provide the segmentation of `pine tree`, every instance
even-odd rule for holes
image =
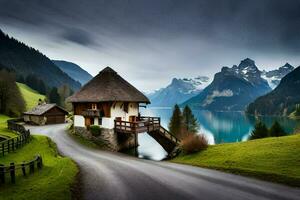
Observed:
[[[180,109],[178,105],[176,104],[174,107],[172,116],[169,123],[169,131],[174,135],[179,138],[181,138],[182,128],[182,114]]]
[[[275,121],[271,127],[269,133],[270,136],[272,137],[276,137],[283,136],[287,135],[287,134],[283,129],[280,124],[276,121]]]
[[[53,87],[50,92],[49,95],[49,99],[50,103],[56,103],[57,105],[61,105],[60,95],[59,94],[56,87]]]
[[[15,74],[6,70],[0,70],[0,113],[2,113],[13,117],[20,116],[25,109],[25,102],[21,93],[15,81]]]
[[[269,136],[269,132],[267,127],[266,126],[263,122],[260,121],[256,123],[255,126],[255,127],[250,136],[251,141],[253,139],[255,139],[264,138]]]
[[[194,116],[190,108],[188,107],[190,106],[185,106],[185,108],[184,108],[182,116],[183,116],[183,128],[185,128],[188,133],[194,133],[194,134],[198,132],[199,130],[199,125],[196,118]]]
[[[300,104],[296,104],[295,115],[296,116],[300,116]]]
[[[39,83],[38,88],[38,92],[45,95],[46,93],[46,86],[44,82],[44,80],[43,82],[40,78],[38,81]]]

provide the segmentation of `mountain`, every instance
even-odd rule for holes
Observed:
[[[300,86],[300,67],[298,67],[283,78],[278,86],[271,92],[263,96],[258,98],[252,103],[248,107],[246,112],[250,114],[265,115],[284,115],[284,116],[289,114],[295,110],[295,105],[300,103],[300,94],[299,90]]]
[[[240,111],[245,110],[247,105],[258,97],[265,94],[271,90],[266,80],[261,77],[261,72],[256,66],[254,61],[248,58],[240,62],[239,66],[235,65],[231,68],[227,67],[223,67],[221,71],[215,74],[213,82],[197,95],[186,101],[181,105],[189,105],[194,108],[211,110],[216,111]]]
[[[268,81],[269,86],[273,89],[277,87],[279,84],[282,78],[289,73],[294,70],[294,67],[288,63],[286,63],[286,64],[278,69],[274,70],[272,70],[268,72],[264,70],[263,72],[262,70],[262,78],[263,78]]]
[[[179,104],[194,96],[200,92],[201,90],[207,86],[209,82],[209,78],[205,76],[197,76],[199,77],[187,79],[189,78],[185,78],[181,79],[174,78],[171,83],[167,86],[147,95],[149,98],[151,102],[150,106],[158,106],[169,107],[175,105],[176,103]]]
[[[86,71],[81,68],[81,67],[74,63],[66,61],[58,60],[52,60],[53,63],[57,66],[64,72],[70,76],[72,78],[77,81],[78,81],[83,85],[93,78],[93,76],[91,75]]]
[[[68,84],[73,90],[78,90],[81,86],[81,84],[70,77],[60,69],[47,57],[38,51],[13,38],[12,38],[5,34],[0,30],[0,63],[10,69],[15,71],[19,77],[21,74],[24,78],[30,75],[34,75],[39,78],[43,80],[45,84],[51,87],[55,86],[58,87],[64,84]]]

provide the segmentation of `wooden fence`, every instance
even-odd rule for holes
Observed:
[[[16,181],[16,175],[18,172],[22,174],[23,176],[27,176],[27,174],[33,174],[36,170],[40,170],[42,168],[43,164],[42,157],[39,155],[37,155],[34,159],[28,162],[24,162],[21,164],[19,164],[15,165],[14,163],[10,163],[10,165],[9,166],[5,166],[1,164],[0,165],[0,185],[6,183],[7,175],[7,173],[10,180],[10,181],[13,185]]]
[[[19,134],[18,136],[10,139],[5,140],[1,142],[0,143],[0,156],[4,156],[6,152],[7,153],[12,152],[21,147],[25,144],[29,142],[30,136],[30,131],[25,129],[26,128],[22,125],[17,123],[20,122],[20,119],[13,119],[7,121],[8,127],[8,129],[16,132]]]

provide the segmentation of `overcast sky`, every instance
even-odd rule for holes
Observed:
[[[0,0],[0,27],[3,31],[33,47],[38,49],[50,58],[70,61],[78,64],[94,76],[106,66],[111,66],[130,82],[143,91],[148,91],[162,87],[169,83],[173,77],[194,77],[200,75],[206,75],[211,77],[224,66],[232,66],[247,57],[254,59],[260,69],[271,69],[279,67],[288,62],[295,66],[300,66],[300,0],[294,0],[204,0],[99,0],[95,1],[69,0],[64,1],[52,0],[45,1],[37,0]]]

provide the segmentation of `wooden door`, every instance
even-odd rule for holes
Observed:
[[[87,117],[85,117],[85,126],[88,127],[91,125],[91,118]]]
[[[129,116],[129,121],[132,122],[136,122],[136,116]]]

